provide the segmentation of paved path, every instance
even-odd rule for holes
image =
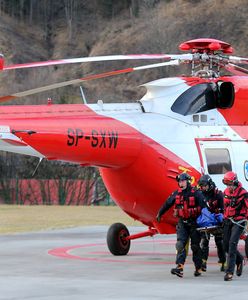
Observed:
[[[165,236],[159,235],[153,238],[145,238],[133,241],[128,255],[115,257],[109,253],[105,241],[108,227],[102,226],[87,227],[43,232],[0,236],[0,299],[7,300],[44,300],[121,299],[139,299],[143,300],[164,299],[185,300],[189,299],[214,300],[241,298],[246,300],[248,292],[248,267],[244,268],[243,276],[239,278],[235,276],[233,282],[225,282],[217,264],[216,249],[211,241],[210,260],[207,273],[195,279],[193,275],[193,267],[190,254],[185,267],[185,275],[183,279],[170,275],[170,268],[174,266],[175,254],[175,235],[169,235]],[[144,227],[132,227],[128,229],[132,233],[143,231]],[[241,251],[244,252],[244,246],[241,241]]]

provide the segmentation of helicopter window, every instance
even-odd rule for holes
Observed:
[[[210,83],[202,83],[191,87],[180,95],[173,104],[171,108],[173,112],[175,112],[185,116],[188,115],[194,114],[216,108],[216,86]]]
[[[193,115],[193,122],[199,122],[199,115]]]
[[[232,169],[231,161],[230,156],[228,149],[218,149],[208,148],[210,149],[205,149],[205,153],[207,162],[208,173],[211,174],[224,174],[228,171],[231,171]]]
[[[198,122],[196,123],[201,122],[207,122],[207,115],[203,114],[199,115],[198,114],[194,114],[192,117],[193,122]]]
[[[201,122],[207,122],[207,115],[203,115],[205,114],[201,115],[200,114],[200,118]]]

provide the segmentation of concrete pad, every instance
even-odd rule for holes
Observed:
[[[207,272],[200,277],[195,278],[193,274],[194,270],[191,253],[188,255],[184,278],[179,278],[170,274],[170,270],[175,264],[175,235],[158,235],[152,238],[144,238],[132,241],[130,251],[127,256],[114,256],[108,252],[106,241],[106,234],[109,227],[101,226],[86,227],[51,231],[0,236],[0,299],[7,300],[19,300],[26,299],[47,300],[112,299],[197,299],[208,300],[233,299],[234,297],[247,298],[247,266],[241,277],[234,276],[233,282],[224,282],[223,278],[224,274],[219,271],[214,243],[211,241],[210,255]],[[144,231],[145,227],[133,227],[129,228],[131,234]],[[244,254],[244,244],[241,240],[240,249]]]

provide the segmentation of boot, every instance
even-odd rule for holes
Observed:
[[[243,261],[242,259],[241,263],[237,264],[236,270],[236,274],[237,276],[241,276],[242,275],[243,267]]]
[[[183,276],[183,269],[184,265],[182,264],[178,264],[176,268],[172,268],[171,270],[171,274],[176,275],[177,275],[177,276],[182,278]]]
[[[197,267],[194,273],[195,278],[196,277],[201,276],[202,270],[201,268],[197,269]]]
[[[224,281],[231,281],[233,277],[233,274],[231,273],[226,273],[224,277]]]
[[[221,272],[225,272],[226,267],[226,265],[227,267],[226,262],[222,262],[224,263],[220,263],[220,270]]]
[[[204,272],[208,271],[207,270],[207,261],[205,260],[203,260],[201,270]]]

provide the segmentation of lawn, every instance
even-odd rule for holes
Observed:
[[[127,215],[117,206],[40,206],[28,206],[6,205],[0,205],[0,234],[24,232],[54,229],[66,228],[82,226],[99,225],[111,225],[112,223],[119,222],[129,226],[138,226],[142,223],[133,220]]]

